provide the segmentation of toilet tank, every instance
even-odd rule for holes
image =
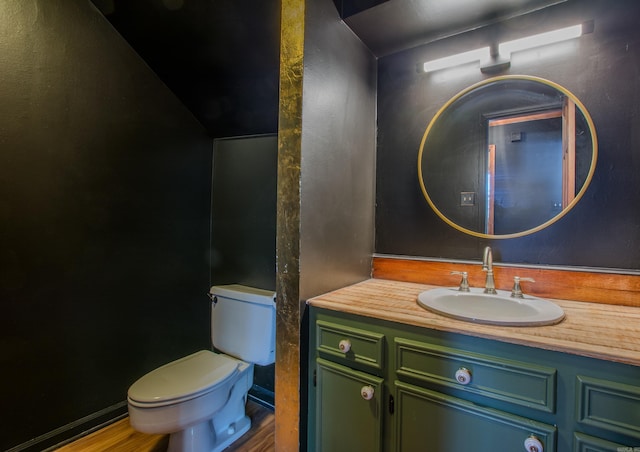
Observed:
[[[242,360],[260,365],[267,365],[275,362],[275,293],[270,291],[241,285],[222,285],[211,287],[210,292],[212,298],[211,321],[211,334],[214,347],[224,353],[238,358]]]

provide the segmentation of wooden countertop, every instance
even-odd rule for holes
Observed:
[[[427,328],[458,333],[551,350],[640,366],[640,308],[577,301],[551,300],[565,310],[566,317],[561,323],[549,326],[527,327],[508,327],[478,324],[452,319],[430,312],[417,304],[417,296],[421,292],[438,286],[380,279],[371,279],[310,299],[307,304],[322,308]]]

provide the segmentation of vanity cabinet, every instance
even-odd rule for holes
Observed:
[[[640,367],[632,366],[460,334],[440,331],[318,308],[310,306],[308,451],[412,451],[439,452],[451,450],[497,451],[622,452],[640,450]]]
[[[384,396],[383,379],[336,364],[319,358],[317,362],[317,411],[318,415],[317,450],[338,451],[354,451],[363,450],[375,452],[382,450],[382,403]]]
[[[524,450],[524,441],[532,442],[528,449],[534,451],[555,450],[555,427],[501,411],[477,405],[464,400],[415,386],[396,382],[395,387],[397,411],[394,424],[396,440],[394,450],[407,452],[419,450],[430,451],[461,450],[488,451],[513,451]]]
[[[469,447],[469,440],[473,441],[473,450],[488,451],[506,450],[511,451],[524,450],[525,440],[530,451],[555,450],[556,427],[529,418],[512,414],[520,406],[526,407],[546,413],[553,413],[555,404],[556,369],[503,358],[495,355],[473,353],[452,347],[413,340],[405,338],[403,332],[398,331],[394,341],[395,368],[394,383],[396,412],[395,431],[395,451],[414,451],[417,445],[425,444],[428,450],[464,450]],[[508,411],[493,409],[491,400],[504,402],[515,407]]]
[[[385,343],[384,335],[371,331],[357,328],[339,322],[316,320],[315,325],[318,355],[315,361],[314,379],[316,400],[317,425],[315,450],[340,451],[352,451],[363,450],[375,452],[383,450],[382,443],[383,402],[385,398],[384,380],[382,376],[384,371]]]

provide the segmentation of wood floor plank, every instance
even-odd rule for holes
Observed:
[[[127,417],[102,429],[62,447],[56,450],[60,452],[101,452],[105,451],[126,452],[166,452],[168,445],[168,435],[147,434],[135,431],[130,425]],[[252,421],[251,429],[233,444],[224,450],[231,452],[239,451],[246,452],[271,452],[275,450],[275,424],[273,411],[250,400],[247,405],[247,413]]]

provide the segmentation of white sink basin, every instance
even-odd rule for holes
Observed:
[[[478,323],[508,326],[530,326],[551,325],[562,321],[565,315],[563,310],[557,305],[547,300],[526,295],[522,298],[511,298],[511,292],[498,290],[496,295],[485,294],[482,288],[471,288],[471,292],[462,292],[455,288],[437,288],[420,293],[418,297],[418,304],[429,310],[442,315],[461,320]]]

